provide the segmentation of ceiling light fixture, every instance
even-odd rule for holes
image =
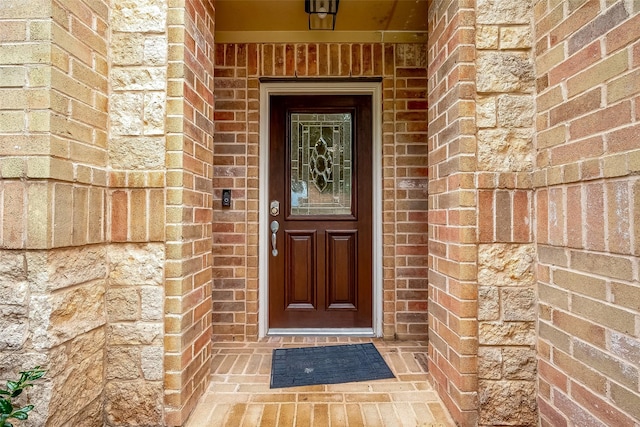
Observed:
[[[305,0],[305,12],[309,14],[309,30],[334,30],[339,0]]]

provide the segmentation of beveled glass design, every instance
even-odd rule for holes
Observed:
[[[309,113],[292,113],[291,118],[291,157],[290,161],[291,173],[291,215],[352,215],[352,117],[350,113],[315,114]]]

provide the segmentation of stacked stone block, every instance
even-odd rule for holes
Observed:
[[[163,423],[163,341],[164,337],[162,319],[163,296],[162,289],[164,262],[164,246],[157,243],[128,243],[109,246],[109,286],[106,297],[108,320],[106,352],[105,418],[107,425],[119,425]]]
[[[536,338],[535,250],[532,231],[533,223],[531,173],[533,169],[534,101],[534,72],[532,54],[531,2],[500,2],[478,1],[476,12],[476,81],[478,224],[478,359],[479,425],[535,425],[537,416],[535,346]]]
[[[534,175],[539,299],[538,330],[538,397],[541,425],[637,425],[640,421],[640,390],[638,381],[640,354],[638,320],[640,316],[638,262],[640,235],[640,182],[637,176],[640,169],[640,96],[640,5],[634,1],[595,2],[584,1],[558,3],[539,1],[535,6],[537,97],[535,169]]]
[[[106,304],[108,323],[106,342],[105,422],[109,425],[125,425],[131,423],[146,425],[164,424],[164,369],[163,365],[164,343],[163,323],[165,262],[165,157],[166,135],[165,122],[167,79],[167,37],[166,32],[167,6],[163,0],[150,0],[141,2],[113,1],[110,25],[111,34],[110,55],[109,137],[108,150],[109,182],[108,212],[110,245],[108,249],[109,271]]]
[[[258,283],[259,142],[259,109],[259,77],[382,77],[383,93],[383,208],[383,285],[384,299],[383,336],[416,339],[426,338],[426,306],[427,290],[425,256],[427,252],[426,232],[426,54],[425,47],[418,44],[350,44],[346,43],[316,44],[249,44],[216,44],[214,179],[214,194],[218,200],[222,188],[231,188],[233,202],[230,209],[214,209],[213,308],[214,340],[256,339],[258,334]]]

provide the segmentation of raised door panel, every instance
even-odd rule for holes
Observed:
[[[357,272],[357,230],[351,231],[327,231],[327,279],[328,283],[327,290],[327,309],[332,310],[357,310],[357,285],[358,281]]]
[[[316,233],[313,231],[287,231],[285,235],[286,260],[287,269],[285,275],[285,302],[287,310],[294,309],[315,309],[316,305],[316,285],[315,262]]]

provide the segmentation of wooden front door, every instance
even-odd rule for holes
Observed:
[[[269,224],[271,232],[269,243],[269,328],[372,328],[372,322],[372,112],[370,95],[298,95],[272,96],[270,100]]]

